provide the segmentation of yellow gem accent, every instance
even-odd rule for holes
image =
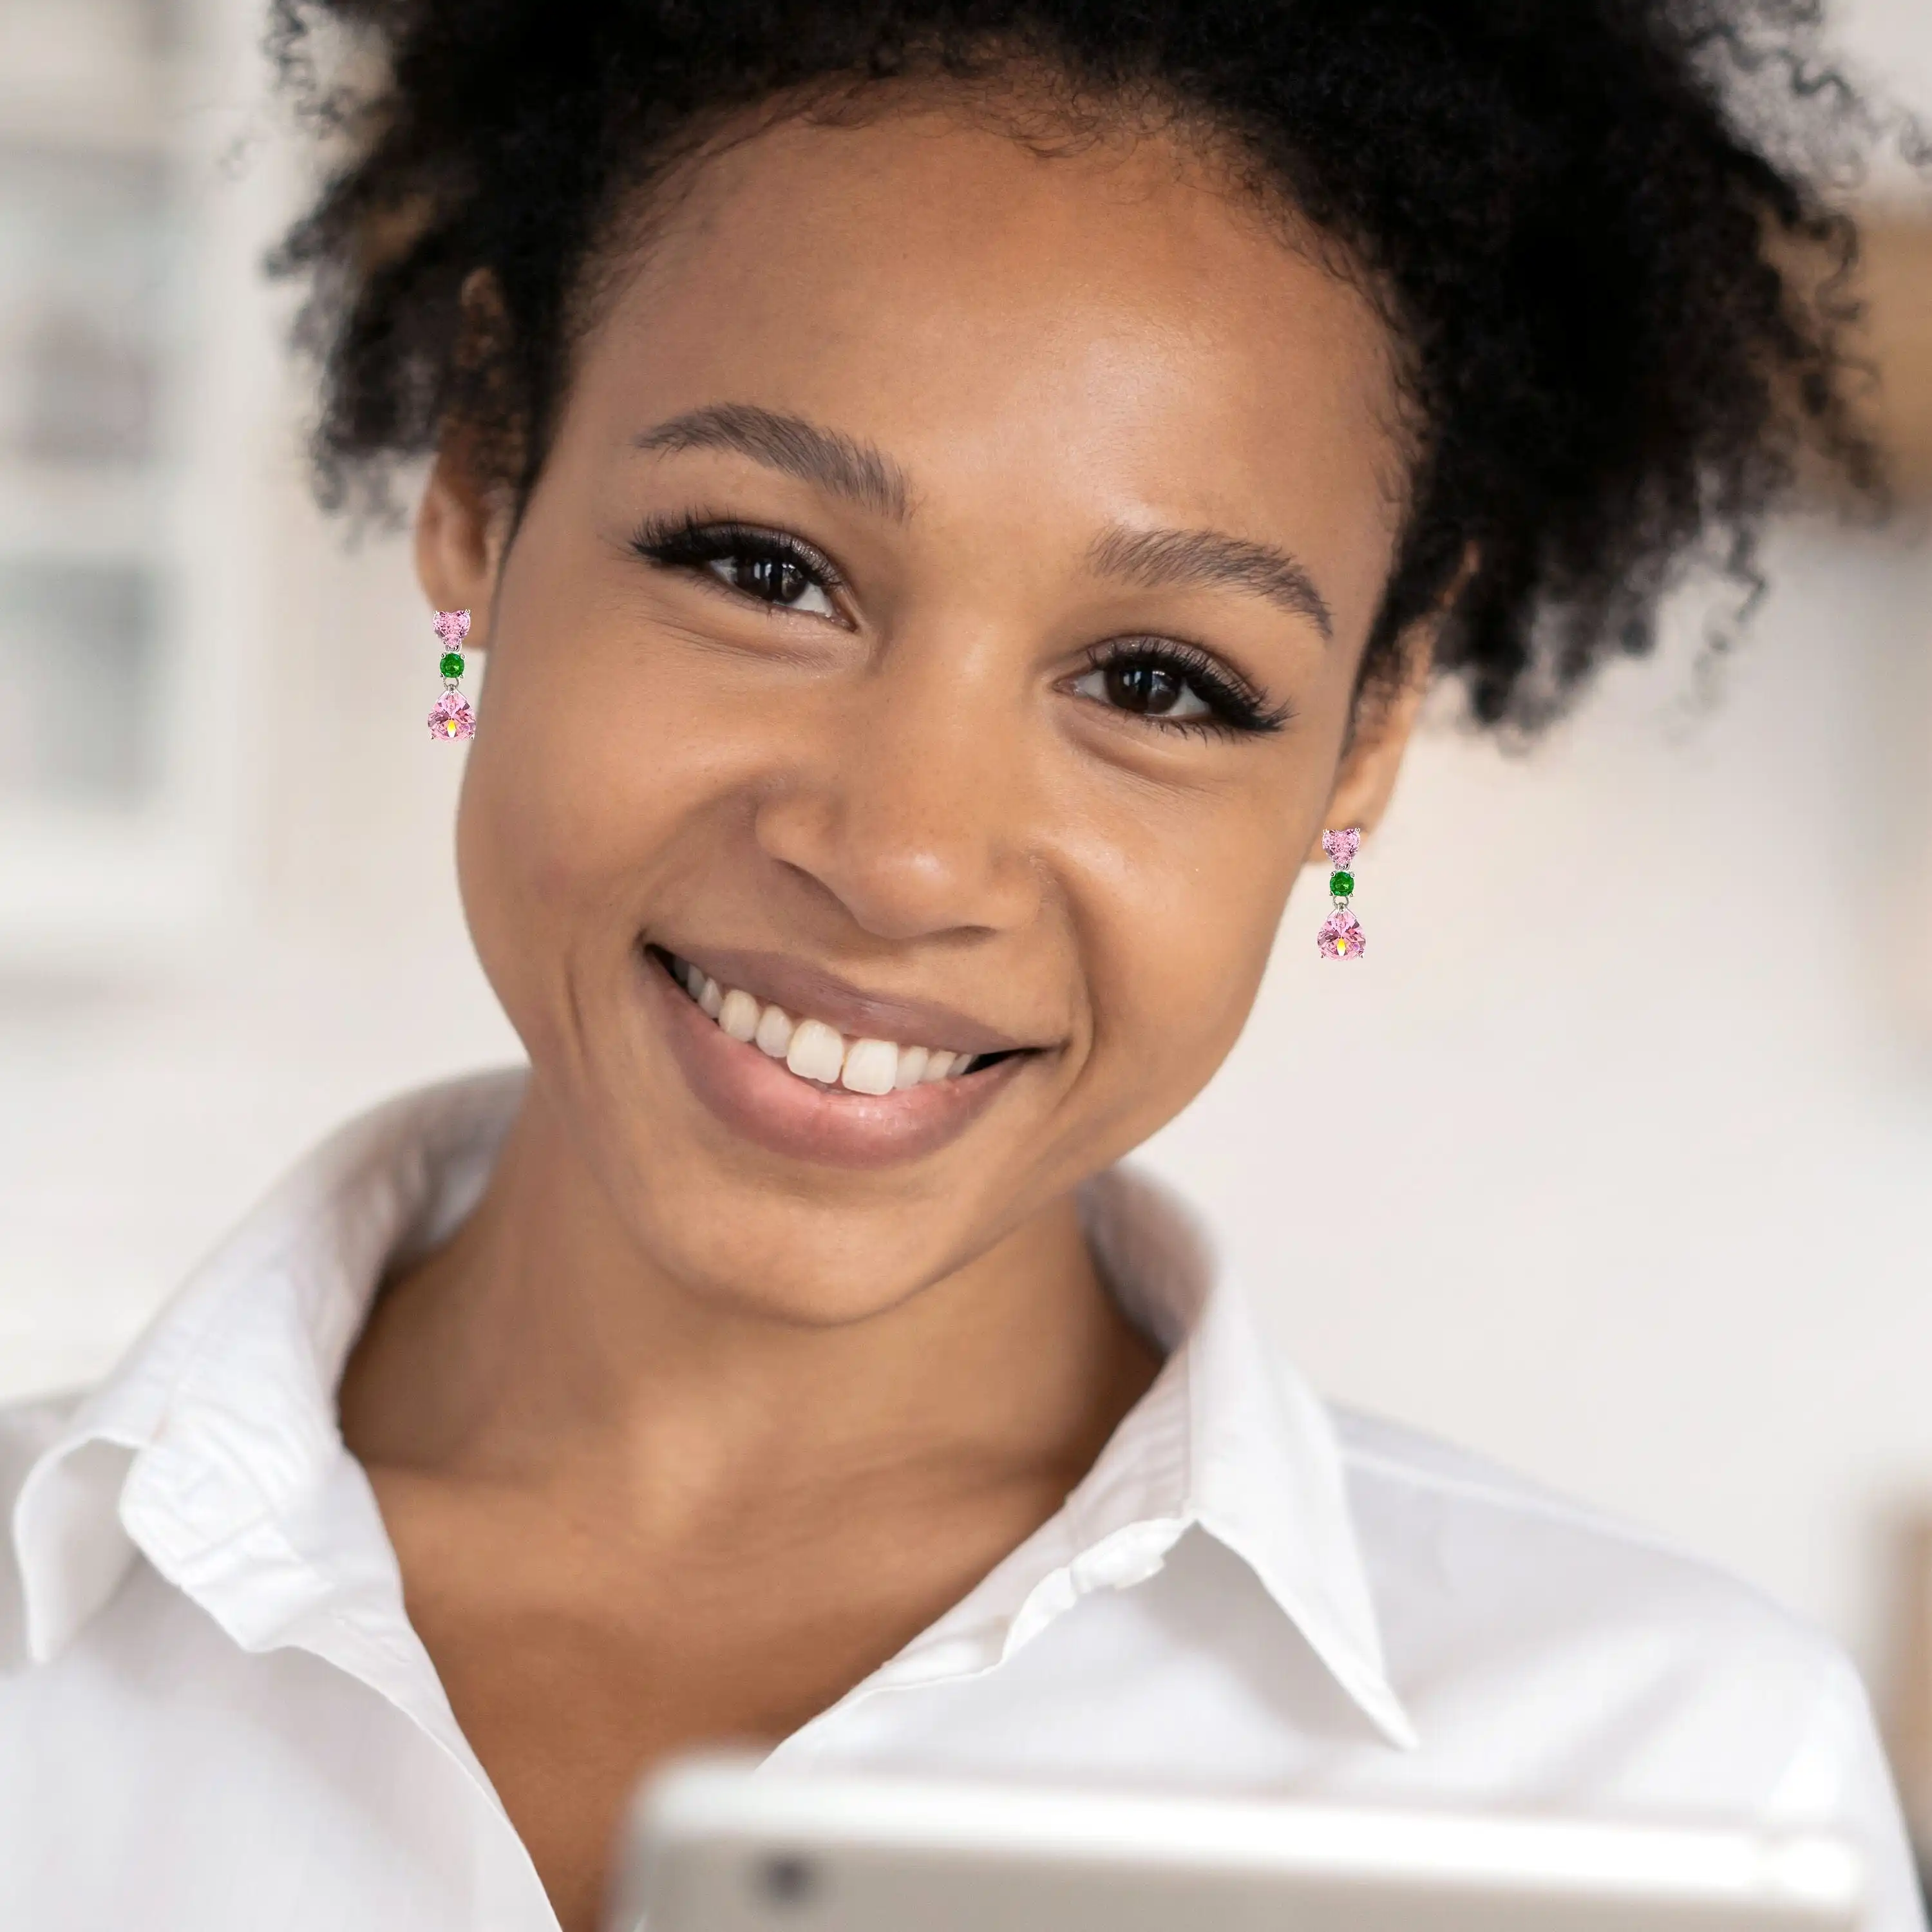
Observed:
[[[1336,942],[1338,953],[1346,955],[1348,950],[1348,942],[1346,937],[1338,937]]]
[[[459,727],[458,721],[453,718],[445,720],[445,729],[447,735],[452,738],[458,734]]]

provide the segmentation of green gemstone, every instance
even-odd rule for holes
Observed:
[[[1329,883],[1330,892],[1335,896],[1345,896],[1352,894],[1356,883],[1352,874],[1346,871],[1339,870],[1332,873]]]
[[[458,679],[464,674],[466,661],[459,652],[452,651],[441,657],[440,666],[440,674],[446,679]]]

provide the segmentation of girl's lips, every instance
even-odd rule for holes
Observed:
[[[688,1085],[721,1123],[760,1148],[793,1159],[848,1168],[881,1166],[918,1158],[941,1147],[963,1132],[1033,1055],[1020,1052],[981,1071],[877,1096],[860,1094],[802,1080],[753,1045],[734,1040],[703,1012],[657,961],[640,949],[638,958],[644,996],[662,1024]]]
[[[689,952],[659,946],[685,958],[725,989],[741,988],[763,1004],[775,1004],[789,1015],[815,1018],[850,1040],[872,1038],[971,1054],[1017,1051],[1042,1045],[1042,1040],[1009,1034],[974,1016],[939,1004],[862,989],[834,975],[782,953],[763,950],[702,947]]]

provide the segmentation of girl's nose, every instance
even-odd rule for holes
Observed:
[[[886,664],[837,696],[813,722],[814,749],[759,808],[756,835],[766,854],[832,896],[865,932],[884,940],[1012,930],[1026,924],[1037,910],[1040,885],[1027,832],[1030,732],[1028,696],[999,652],[949,651],[935,640],[896,640]]]

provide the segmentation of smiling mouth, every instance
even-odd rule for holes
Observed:
[[[796,1016],[742,989],[724,986],[692,962],[652,944],[644,950],[695,1006],[730,1038],[756,1047],[800,1080],[818,1088],[877,1096],[926,1084],[964,1079],[1029,1051],[1023,1048],[969,1054],[937,1046],[873,1038],[848,1038],[828,1023],[808,1016]]]

